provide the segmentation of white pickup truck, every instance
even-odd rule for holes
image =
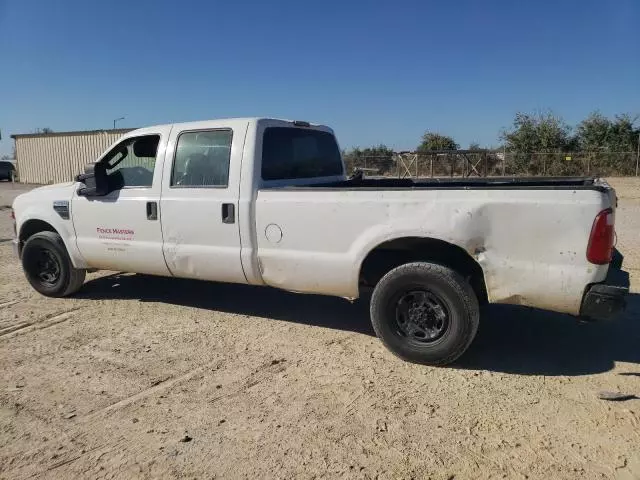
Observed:
[[[624,308],[629,282],[612,282],[613,274],[622,271],[610,266],[614,243],[615,191],[602,180],[593,178],[497,178],[420,180],[348,178],[331,128],[306,122],[251,118],[207,121],[150,127],[128,132],[72,183],[41,187],[18,197],[13,204],[16,232],[15,247],[28,280],[39,293],[59,298],[81,289],[87,269],[102,269],[275,287],[291,291],[358,299],[367,288],[373,288],[370,311],[374,329],[386,346],[403,359],[428,364],[446,364],[458,358],[472,342],[479,323],[479,306],[489,302],[519,304],[593,318],[608,318]]]

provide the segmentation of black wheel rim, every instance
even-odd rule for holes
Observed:
[[[35,275],[43,285],[54,286],[59,281],[61,274],[61,268],[59,260],[55,254],[49,249],[42,248],[38,250],[34,263]]]
[[[415,342],[422,344],[432,343],[443,337],[448,329],[450,315],[445,303],[435,293],[422,289],[416,289],[401,294],[395,304],[395,315],[397,327],[400,334]]]

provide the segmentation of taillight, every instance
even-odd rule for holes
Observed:
[[[601,265],[611,262],[613,252],[614,240],[614,217],[613,210],[610,208],[600,212],[596,217],[593,223],[587,249],[587,258],[590,263]]]
[[[13,209],[13,207],[10,212],[10,216],[12,220],[15,220],[15,213]]]

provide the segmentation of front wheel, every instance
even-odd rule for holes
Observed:
[[[56,297],[63,297],[71,294],[79,290],[84,282],[86,270],[74,268],[61,238],[56,232],[44,231],[32,235],[26,242],[22,251],[22,265],[27,279],[34,289],[45,296]]]
[[[379,281],[373,293],[370,310],[373,327],[377,335],[390,351],[404,360],[429,365],[444,365],[455,361],[470,345],[477,331],[479,320],[479,308],[477,298],[470,284],[456,272],[441,265],[423,262],[416,262],[402,265],[390,271]]]

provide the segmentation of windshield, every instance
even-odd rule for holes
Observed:
[[[263,140],[262,165],[261,175],[263,180],[274,180],[337,176],[343,174],[343,166],[339,149],[334,136],[328,132],[310,129],[283,127],[270,127],[265,129]]]

